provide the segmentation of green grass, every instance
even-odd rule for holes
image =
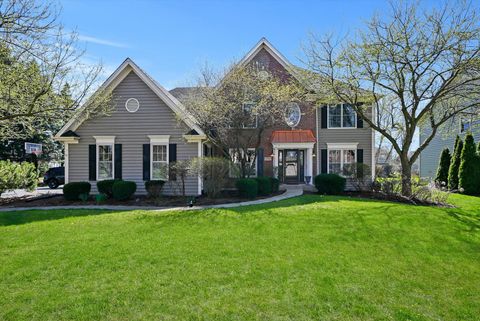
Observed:
[[[480,198],[454,195],[450,199],[459,208],[432,208],[347,198],[308,195],[272,204],[243,208],[180,212],[63,210],[0,213],[0,320],[379,320],[479,320],[480,310]]]

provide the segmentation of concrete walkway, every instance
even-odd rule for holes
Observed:
[[[274,202],[298,196],[303,195],[303,186],[299,185],[284,185],[286,191],[282,194],[267,198],[257,200],[223,204],[210,205],[187,207],[162,207],[140,206],[105,205],[85,205],[57,206],[22,207],[6,207],[0,208],[0,212],[13,211],[36,210],[72,209],[96,209],[119,210],[149,210],[158,211],[181,210],[195,210],[213,208],[229,208],[243,206],[255,205]]]

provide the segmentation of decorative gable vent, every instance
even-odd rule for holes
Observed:
[[[128,112],[134,113],[134,112],[138,111],[139,107],[139,101],[135,98],[130,98],[126,101],[125,105],[125,109],[126,108]]]

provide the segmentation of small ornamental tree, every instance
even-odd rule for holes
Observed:
[[[464,145],[462,150],[461,157],[461,163],[459,169],[459,189],[462,189],[464,194],[473,195],[478,193],[478,181],[476,165],[477,161],[476,147],[474,141],[473,135],[469,132],[466,136]]]
[[[457,136],[454,147],[454,151],[452,156],[451,158],[451,162],[448,175],[448,187],[450,190],[454,190],[458,189],[458,173],[460,165],[461,160],[460,156],[463,148],[463,141],[461,140],[459,136]]]
[[[442,187],[447,187],[448,185],[448,174],[450,166],[451,157],[450,152],[448,148],[445,148],[442,152],[440,157],[439,164],[436,175],[435,180],[436,185]]]

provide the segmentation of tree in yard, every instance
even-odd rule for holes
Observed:
[[[458,182],[459,176],[458,176],[460,164],[461,162],[461,155],[463,147],[463,143],[462,139],[458,136],[457,136],[454,147],[454,151],[451,158],[450,166],[448,174],[448,188],[451,190],[457,190],[458,188]]]
[[[231,163],[228,159],[219,157],[204,157],[200,158],[194,158],[192,161],[192,171],[196,174],[202,178],[203,184],[203,189],[205,193],[208,197],[213,198],[219,196],[223,188],[225,188],[228,180],[228,174],[231,167]]]
[[[319,102],[324,103],[342,102],[350,104],[369,126],[387,139],[399,156],[401,164],[402,194],[408,197],[412,195],[412,166],[423,151],[437,134],[439,128],[451,118],[465,110],[478,111],[478,98],[480,91],[480,37],[479,18],[476,8],[463,1],[442,2],[434,9],[420,11],[418,1],[391,3],[390,18],[382,19],[376,16],[367,23],[365,30],[359,31],[356,37],[345,38],[337,42],[331,36],[323,37],[312,36],[309,45],[305,47],[306,62],[310,72],[305,72],[305,78],[317,92]],[[429,133],[417,148],[414,143],[420,124],[429,129]],[[373,113],[368,112],[372,105]]]
[[[469,195],[473,195],[479,193],[479,189],[480,183],[478,175],[477,160],[476,146],[475,145],[473,136],[470,132],[466,135],[465,142],[461,154],[461,163],[459,169],[459,189],[464,193]]]
[[[291,79],[286,79],[274,73],[259,73],[255,66],[234,64],[222,72],[215,72],[208,68],[203,69],[195,91],[183,101],[186,108],[195,118],[212,143],[221,150],[237,164],[239,177],[248,177],[253,173],[256,156],[255,152],[260,145],[262,136],[266,129],[270,128],[280,120],[284,120],[289,102],[298,101],[301,97],[304,90],[300,89],[299,84]]]
[[[440,158],[435,180],[436,185],[442,187],[447,187],[448,185],[448,174],[450,166],[451,157],[450,152],[448,148],[445,148],[442,152]]]
[[[59,13],[51,3],[32,0],[8,0],[0,2],[0,140],[27,138],[38,132],[53,120],[63,119],[76,112],[79,105],[97,82],[102,70],[101,65],[87,65],[82,58],[85,52],[79,49],[77,40],[78,36],[73,32],[65,33],[59,19]],[[81,111],[79,109],[77,117],[87,117],[107,113],[111,110],[110,97],[107,93],[98,92]],[[62,92],[67,88],[70,93],[69,97],[64,97]]]

